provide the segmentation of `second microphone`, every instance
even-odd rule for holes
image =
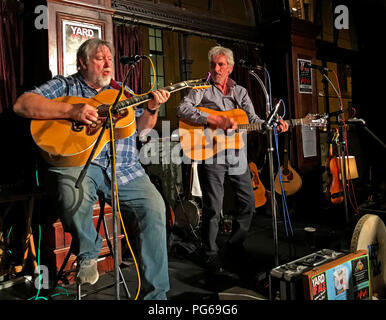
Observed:
[[[123,56],[120,58],[120,62],[123,64],[133,64],[138,62],[143,59],[145,59],[148,57],[146,56],[135,55],[133,56]]]

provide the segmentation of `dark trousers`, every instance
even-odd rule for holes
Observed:
[[[232,228],[232,232],[228,241],[232,244],[242,243],[246,238],[251,222],[255,206],[254,196],[249,168],[247,165],[244,173],[235,175],[229,174],[230,164],[198,164],[198,175],[202,192],[202,199],[203,203],[201,233],[205,253],[208,255],[218,254],[218,248],[216,241],[219,228],[220,215],[223,207],[224,187],[224,180],[226,175],[228,175],[232,191],[235,195],[236,201],[236,211],[233,218]]]

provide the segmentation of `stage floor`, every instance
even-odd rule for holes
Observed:
[[[330,249],[348,254],[352,235],[358,217],[353,217],[349,223],[345,220],[345,211],[341,208],[335,208],[322,212],[311,211],[306,215],[297,215],[292,213],[289,221],[279,212],[277,222],[277,254],[275,248],[273,221],[270,211],[263,208],[255,213],[245,246],[247,256],[243,258],[229,257],[225,263],[230,273],[215,275],[208,275],[199,263],[199,255],[194,251],[196,243],[181,238],[173,234],[169,240],[171,246],[169,254],[169,262],[170,290],[167,295],[169,300],[179,301],[190,300],[269,300],[269,273],[276,266],[276,259],[280,265],[297,259],[322,249]],[[46,298],[44,289],[38,292],[31,281],[27,280],[0,290],[0,300],[26,300],[37,297],[41,299]],[[132,300],[136,296],[138,285],[136,270],[131,258],[124,253],[124,260],[121,265],[121,269],[127,284]],[[76,287],[73,283],[56,290],[52,300],[74,300],[76,296]],[[116,300],[115,286],[81,298],[85,300]],[[99,280],[94,286],[86,285],[82,286],[82,293],[87,293],[95,289],[114,283],[113,271],[101,276]],[[220,246],[226,241],[228,234],[221,229],[218,241]],[[121,299],[127,299],[126,293],[122,286],[120,287]],[[308,227],[312,227],[316,231],[311,235],[304,230]]]

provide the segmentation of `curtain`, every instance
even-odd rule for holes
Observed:
[[[128,65],[123,65],[120,61],[121,56],[127,56],[142,55],[142,37],[140,27],[132,25],[120,24],[114,21],[114,31],[115,61],[114,59],[115,67],[115,77],[117,81],[123,81],[127,74],[129,69]],[[127,83],[128,87],[132,89],[135,93],[142,92],[142,62],[137,63]]]
[[[19,91],[23,83],[23,8],[23,4],[12,0],[0,0],[0,113],[7,108],[11,108],[17,97],[20,92]]]
[[[239,66],[238,61],[241,59],[245,60],[248,64],[255,65],[262,65],[260,55],[260,51],[254,47],[251,47],[247,45],[237,44],[232,47],[235,63],[234,70],[231,76],[237,83],[243,86],[247,89],[251,99],[254,103],[255,111],[260,117],[264,119],[266,111],[266,104],[263,91],[258,81],[249,74],[247,69]],[[264,83],[264,73],[259,71],[258,70],[258,74]]]

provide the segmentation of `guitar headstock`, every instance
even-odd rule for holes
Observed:
[[[302,120],[302,125],[312,127],[310,128],[318,127],[325,128],[327,125],[327,115],[313,114],[307,114],[304,118],[300,119]]]
[[[189,80],[185,81],[187,87],[191,88],[194,90],[206,90],[211,87],[210,83],[204,78],[204,79],[193,80]]]

